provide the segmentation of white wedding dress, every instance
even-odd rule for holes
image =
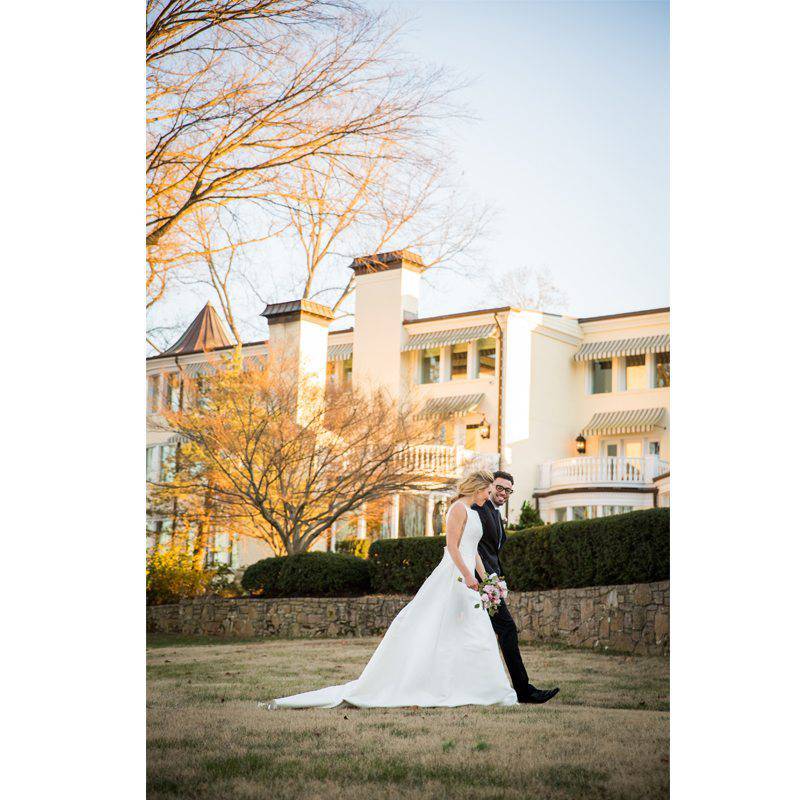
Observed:
[[[359,678],[348,683],[276,699],[269,704],[271,708],[334,707],[342,703],[360,707],[441,706],[516,704],[517,696],[507,676],[494,632],[487,611],[475,607],[479,595],[459,581],[460,573],[445,547],[443,558],[410,602],[396,616]],[[467,519],[458,550],[471,570],[476,562],[477,546],[483,532],[478,513],[462,503],[467,510]]]

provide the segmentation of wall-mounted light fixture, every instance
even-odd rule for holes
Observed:
[[[575,438],[577,453],[582,455],[586,453],[586,440],[581,433]]]
[[[479,431],[481,438],[485,439],[489,439],[491,434],[491,429],[489,424],[486,419],[485,414],[480,424]]]

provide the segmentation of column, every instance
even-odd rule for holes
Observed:
[[[430,492],[427,497],[425,531],[425,536],[434,536],[433,523],[433,517],[435,502],[435,496]]]
[[[360,539],[367,539],[367,525],[366,521],[365,510],[363,506],[360,510],[357,525],[357,537]]]
[[[331,530],[331,552],[337,552],[337,533],[339,526],[339,520],[337,519],[332,523]]]
[[[566,521],[572,521],[573,519],[573,507],[571,506],[567,506],[566,509]]]
[[[467,358],[467,375],[468,379],[477,379],[479,374],[478,349],[478,342],[476,340],[468,343]]]
[[[391,501],[390,518],[390,538],[399,538],[400,514],[400,494],[394,494]]]
[[[451,348],[448,346],[443,346],[440,348],[439,375],[439,383],[449,382],[451,375]]]

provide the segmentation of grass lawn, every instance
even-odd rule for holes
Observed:
[[[364,800],[383,798],[507,800],[579,798],[585,800],[668,798],[669,765],[668,661],[664,658],[622,656],[543,646],[521,648],[532,681],[538,686],[561,685],[561,694],[544,706],[376,709],[290,710],[268,711],[256,702],[354,679],[367,662],[379,639],[238,641],[196,640],[154,636],[148,646],[148,798],[227,800],[305,798]]]

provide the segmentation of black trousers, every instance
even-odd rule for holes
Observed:
[[[498,637],[501,650],[514,688],[518,695],[526,695],[529,679],[519,649],[517,628],[504,600],[496,612],[490,619],[494,630]]]

